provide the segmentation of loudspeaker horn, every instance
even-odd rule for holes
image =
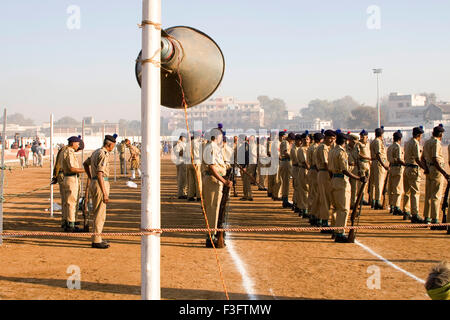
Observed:
[[[183,108],[183,92],[185,101],[188,107],[197,105],[209,98],[216,90],[222,81],[225,69],[225,64],[224,57],[220,48],[209,36],[202,32],[191,27],[181,26],[176,26],[161,31],[161,105],[171,108]],[[136,60],[135,70],[136,76],[139,86],[141,86],[141,75],[142,65],[141,58],[142,50]]]

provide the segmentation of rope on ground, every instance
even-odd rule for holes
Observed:
[[[139,232],[98,233],[80,233],[50,232],[6,232],[0,233],[1,236],[6,237],[23,237],[27,236],[38,237],[83,237],[99,235],[106,237],[122,237],[131,236],[136,237],[167,233],[181,233],[185,232],[190,233],[231,232],[245,232],[249,233],[254,232],[260,233],[269,232],[305,232],[327,230],[387,230],[410,229],[437,227],[449,227],[450,223],[442,223],[438,224],[406,224],[379,226],[372,225],[360,226],[330,227],[282,227],[264,228],[260,227],[246,228],[220,228],[171,228],[149,229],[143,229]]]

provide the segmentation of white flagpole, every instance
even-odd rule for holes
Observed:
[[[143,63],[142,70],[141,109],[142,137],[142,176],[141,199],[141,229],[160,228],[160,157],[159,148],[160,126],[161,89],[160,76],[160,69],[157,65],[160,61],[161,31],[149,24],[142,24],[142,60],[153,58],[154,63]],[[141,299],[146,300],[159,300],[161,296],[160,291],[160,233],[141,237]],[[143,21],[149,21],[160,26],[161,20],[161,0],[143,0]]]
[[[1,174],[1,188],[0,193],[1,191],[0,206],[0,244],[1,246],[3,242],[3,238],[1,234],[2,232],[3,234],[3,207],[4,187],[4,183],[5,163],[4,158],[5,154],[6,142],[6,124],[7,112],[6,108],[4,109],[3,122],[2,144],[1,166],[2,167]]]
[[[51,114],[50,117],[50,174],[51,180],[53,177],[54,160],[53,157],[53,114]],[[53,184],[51,184],[50,189],[50,216],[53,217]]]

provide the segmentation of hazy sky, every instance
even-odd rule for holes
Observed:
[[[226,62],[225,78],[215,96],[235,96],[241,99],[254,99],[263,94],[284,99],[290,110],[298,110],[314,98],[333,99],[348,95],[367,105],[374,105],[376,98],[376,81],[371,68],[383,67],[382,94],[391,92],[416,93],[423,91],[436,92],[439,99],[450,100],[449,65],[450,2],[441,0],[415,1],[392,0],[388,1],[340,0],[305,1],[299,0],[222,0],[163,0],[163,26],[186,25],[202,30],[216,40],[224,53]],[[21,112],[39,122],[47,120],[51,111],[58,118],[68,114],[80,120],[82,116],[92,115],[96,120],[140,119],[140,90],[134,77],[134,62],[141,46],[141,33],[137,25],[141,20],[141,0],[1,0],[0,5],[0,107],[7,107],[9,113]],[[66,23],[71,15],[67,11],[71,5],[77,5],[81,11],[80,29],[69,30]],[[380,29],[376,29],[377,23],[375,12],[366,12],[374,4],[380,9]]]

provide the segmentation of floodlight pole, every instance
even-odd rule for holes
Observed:
[[[377,80],[377,112],[378,124],[378,128],[382,127],[381,126],[381,112],[379,94],[379,76],[382,72],[382,69],[373,69],[374,74],[376,74]]]
[[[154,228],[159,229],[161,224],[160,219],[160,155],[159,150],[160,124],[161,88],[160,77],[161,73],[159,68],[161,43],[161,31],[152,24],[161,25],[161,0],[143,0],[143,21],[152,23],[142,23],[142,60],[153,59],[152,62],[143,63],[142,68],[141,102],[142,168],[141,207],[141,229],[147,229]],[[156,234],[142,236],[141,241],[141,299],[146,300],[160,300],[160,234]]]
[[[50,179],[54,178],[53,177],[54,160],[53,157],[53,114],[50,114]],[[50,187],[50,216],[53,217],[53,184],[51,184]]]
[[[83,140],[84,146],[85,147],[86,146],[85,139],[85,131],[84,133],[85,127],[85,121],[83,118],[82,122],[81,135],[81,139]],[[83,150],[81,150],[81,162],[83,166],[84,160],[84,147]],[[82,193],[83,191],[83,177],[81,177],[80,182],[80,189]]]
[[[1,165],[2,169],[1,170],[1,188],[0,193],[1,191],[0,206],[0,245],[2,245],[3,241],[3,236],[1,235],[3,232],[3,211],[4,183],[4,173],[6,169],[5,167],[5,163],[4,159],[6,146],[6,123],[7,111],[5,107],[3,117],[3,123],[2,144]]]

